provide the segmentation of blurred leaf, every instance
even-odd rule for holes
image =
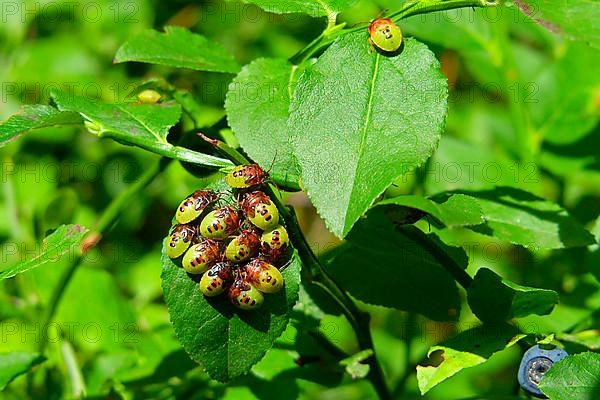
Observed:
[[[367,364],[362,363],[374,354],[372,349],[366,349],[355,354],[340,361],[340,365],[344,366],[347,373],[354,379],[362,378],[366,377],[369,372],[370,366]]]
[[[48,263],[56,262],[61,256],[74,250],[73,248],[80,243],[88,231],[88,229],[79,225],[62,225],[43,240],[43,245],[40,252],[36,256],[29,260],[20,262],[7,268],[0,273],[0,280],[12,277],[16,275],[38,267]]]
[[[401,21],[401,28],[410,35],[414,35],[418,39],[443,46],[443,47],[472,53],[490,45],[493,39],[493,29],[490,23],[490,18],[484,9],[463,8],[458,10],[451,10],[413,16]],[[498,14],[506,10],[497,10]],[[490,14],[495,13],[491,10]]]
[[[598,216],[593,227],[592,232],[596,240],[596,244],[589,246],[588,252],[585,256],[585,263],[588,269],[596,278],[600,283],[600,220],[600,216]]]
[[[417,365],[417,377],[420,393],[424,394],[443,381],[463,369],[475,366],[484,363],[495,353],[510,347],[526,335],[522,334],[515,328],[507,324],[491,326],[482,326],[464,331],[444,342],[429,349],[427,365]]]
[[[574,143],[592,131],[597,124],[600,116],[600,109],[598,101],[600,94],[600,75],[586,66],[591,65],[596,65],[600,63],[600,51],[581,43],[569,43],[568,47],[563,51],[555,62],[548,62],[542,71],[530,85],[535,94],[526,100],[526,104],[531,110],[532,123],[536,126],[535,135],[550,143],[559,144]]]
[[[395,205],[420,210],[434,217],[448,227],[472,225],[479,225],[484,221],[481,209],[476,199],[470,196],[459,194],[454,194],[450,195],[440,195],[430,198],[414,195],[404,195],[384,200],[376,204],[378,206],[386,206]]]
[[[44,212],[42,220],[43,231],[46,232],[51,229],[56,229],[61,225],[73,222],[73,218],[79,202],[78,195],[74,189],[70,187],[63,187],[65,188],[58,189],[48,204]]]
[[[56,91],[52,96],[59,109],[63,111],[76,111],[86,120],[86,125],[91,132],[101,137],[108,137],[124,144],[136,146],[164,156],[203,165],[218,167],[232,166],[229,161],[208,155],[192,151],[182,147],[172,145],[167,140],[169,129],[177,123],[181,116],[181,107],[173,102],[154,104],[142,104],[130,103],[110,104],[88,99],[84,97],[74,96],[64,92]]]
[[[568,356],[554,364],[542,378],[539,385],[540,390],[552,400],[574,399],[581,400],[597,400],[600,396],[600,354],[589,352],[577,354]]]
[[[0,391],[5,389],[8,384],[18,376],[25,373],[38,364],[44,361],[45,357],[37,353],[15,352],[8,353],[0,353]]]
[[[299,73],[297,67],[282,59],[258,59],[243,68],[230,85],[225,102],[229,124],[233,130],[241,146],[253,160],[264,166],[273,165],[271,174],[292,175],[297,181],[299,172],[295,162],[289,139],[287,123],[289,116],[289,106]]]
[[[595,243],[593,235],[583,228],[579,222],[569,215],[567,211],[555,203],[519,189],[507,187],[498,187],[492,190],[482,191],[459,191],[476,198],[481,207],[486,222],[481,225],[468,227],[474,231],[534,249],[545,248],[551,249],[583,246]]]
[[[413,39],[407,39],[400,54],[390,57],[372,50],[365,32],[343,35],[309,68],[300,76],[291,106],[290,125],[292,142],[302,173],[302,183],[318,212],[324,219],[330,231],[340,238],[345,236],[359,217],[368,209],[376,198],[400,175],[423,163],[431,155],[439,140],[447,106],[447,82],[440,72],[438,61],[427,47]]]
[[[431,319],[441,321],[456,321],[460,308],[460,299],[457,287],[452,277],[428,251],[412,239],[411,235],[425,236],[422,240],[432,240],[414,226],[395,227],[381,212],[375,210],[369,213],[368,218],[360,220],[347,237],[348,243],[336,249],[335,256],[328,267],[340,284],[359,300],[369,303],[420,313]]]
[[[557,333],[557,339],[561,341],[568,342],[581,345],[596,351],[600,350],[600,329],[592,329],[574,333],[576,334],[561,333]]]
[[[129,40],[120,47],[115,56],[114,63],[133,61],[164,65],[179,68],[186,68],[197,70],[230,73],[237,73],[240,67],[235,60],[224,48],[202,36],[191,32],[184,28],[173,26],[166,26],[164,34],[154,30],[147,30]]]
[[[55,319],[59,332],[64,327],[65,336],[81,349],[96,350],[100,348],[110,351],[139,345],[140,327],[137,323],[133,308],[116,283],[112,274],[104,270],[94,268],[93,261],[90,256],[87,260],[92,266],[83,264],[78,268],[63,295],[63,299],[57,309]],[[121,268],[125,261],[122,256],[113,255],[115,264]],[[51,339],[53,334],[48,334]]]
[[[58,111],[53,107],[45,105],[24,105],[18,113],[13,115],[9,118],[0,124],[0,147],[13,140],[30,130],[35,129],[59,125],[74,124],[81,124],[82,120],[80,116],[76,113],[70,112],[62,112]]]
[[[259,361],[282,333],[287,325],[291,311],[298,297],[300,262],[296,254],[291,263],[282,273],[285,279],[284,289],[278,293],[265,295],[265,303],[260,309],[252,312],[238,309],[231,305],[224,295],[208,298],[202,295],[196,282],[181,268],[174,264],[172,260],[163,254],[162,261],[162,270],[163,288],[165,299],[177,337],[190,357],[202,365],[212,378],[223,382],[228,381],[249,371],[251,367]]]
[[[475,276],[472,284],[467,291],[467,295],[469,306],[477,317],[484,322],[506,321],[512,318],[524,317],[532,314],[545,315],[551,313],[554,307],[559,301],[558,295],[555,291],[528,287],[519,285],[504,279],[488,268],[480,268]]]
[[[497,186],[513,186],[525,190],[535,192],[540,185],[541,172],[535,163],[519,164],[500,151],[496,151],[491,145],[458,139],[448,135],[443,135],[439,147],[427,165],[425,187],[427,193],[438,193],[455,189],[470,190],[491,189]],[[475,128],[478,134],[481,126]],[[465,112],[473,112],[468,107]]]
[[[570,39],[583,41],[592,46],[600,48],[600,28],[596,22],[600,19],[600,10],[596,0],[575,0],[563,1],[541,0],[515,0],[514,3],[520,8],[523,13],[554,33],[564,34]]]
[[[279,0],[275,1],[269,0],[240,0],[245,3],[249,3],[257,5],[266,11],[280,14],[291,13],[300,13],[307,14],[314,17],[325,16],[338,13],[350,7],[358,1],[356,0]]]

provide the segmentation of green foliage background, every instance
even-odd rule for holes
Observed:
[[[347,88],[334,72],[355,60],[348,82],[368,82],[375,70],[360,61],[371,55],[364,29],[340,38],[305,76],[301,70],[288,82],[304,91],[293,100],[286,90],[272,93],[273,101],[239,105],[244,83],[276,89],[290,77],[291,64],[285,63],[325,29],[328,11],[342,10],[338,20],[352,26],[375,18],[381,10],[398,10],[398,0],[325,1],[326,9],[309,1],[270,2],[248,1],[284,14],[270,14],[254,5],[235,1],[98,1],[77,3],[71,12],[63,1],[37,2],[3,2],[0,29],[1,121],[18,112],[23,104],[54,104],[59,110],[93,114],[94,128],[102,130],[117,120],[119,129],[158,139],[153,152],[176,152],[178,159],[222,167],[206,143],[186,133],[197,128],[241,147],[265,168],[274,163],[274,177],[294,178],[301,172],[290,155],[272,150],[287,143],[287,129],[308,193],[333,235],[302,192],[285,195],[286,202],[293,204],[308,241],[331,273],[371,316],[371,329],[376,353],[394,398],[412,399],[523,398],[515,379],[523,349],[552,333],[572,353],[600,350],[600,259],[596,242],[600,236],[600,89],[598,33],[588,21],[600,13],[597,2],[581,2],[568,14],[541,1],[526,2],[542,19],[565,29],[563,36],[550,32],[509,2],[499,8],[463,9],[412,16],[398,23],[408,38],[405,50],[416,57],[396,66],[397,60],[383,59],[377,68],[405,69],[407,82],[442,78],[425,68],[420,57],[437,57],[448,83],[448,108],[443,135],[436,131],[443,117],[444,86],[431,85],[422,99],[399,95],[392,88],[405,82],[385,79],[375,91],[382,107],[365,142],[371,146],[362,159],[352,159],[355,142],[336,141],[319,128],[342,125],[322,87],[338,87],[340,109],[353,99],[352,110],[365,111],[364,98]],[[0,295],[0,354],[0,386],[6,399],[96,397],[112,394],[117,398],[284,398],[363,399],[376,397],[360,362],[371,355],[360,351],[350,324],[320,291],[303,286],[288,328],[250,373],[225,384],[214,380],[189,357],[176,337],[161,289],[161,246],[177,204],[191,191],[223,177],[221,172],[175,161],[129,200],[123,214],[104,228],[102,240],[85,257],[64,289],[62,279],[78,256],[73,246],[85,232],[58,227],[64,224],[96,227],[106,208],[140,176],[156,168],[159,156],[119,142],[142,143],[109,132],[100,140],[78,123],[79,115],[41,106],[28,109],[16,125],[25,126],[41,116],[41,127],[1,147],[0,248],[2,278]],[[195,55],[185,32],[177,46],[161,48],[171,61],[112,64],[149,57],[135,53],[146,43],[149,55],[162,51],[155,33],[121,46],[150,27],[161,31],[165,25],[181,25],[213,42],[202,58]],[[140,86],[161,88],[173,98],[159,111],[134,109],[143,117],[134,124],[125,117],[131,110],[93,102],[119,103],[130,99]],[[421,105],[438,109],[422,122],[423,136],[413,140],[391,133]],[[461,291],[443,265],[450,264],[476,279],[468,291]],[[409,206],[431,215],[412,226],[396,228],[406,210],[397,206]],[[49,244],[61,243],[39,269],[22,264],[42,252],[42,238]],[[375,177],[358,165],[381,165],[388,162],[400,168]],[[454,357],[440,368],[416,365],[439,364],[427,354],[441,350]],[[354,165],[364,177],[334,176],[340,165]],[[593,373],[580,390],[591,397],[600,386]],[[393,144],[406,139],[408,156],[401,161],[393,151]],[[335,160],[314,152],[315,137],[323,148],[337,149]],[[51,323],[45,319],[57,291],[63,295]],[[587,353],[566,366],[584,362],[597,368],[597,358]],[[251,108],[272,116],[267,126],[252,117]],[[561,397],[560,385],[547,381],[548,394]],[[287,13],[310,2],[309,15]],[[385,187],[385,199],[361,218]],[[10,136],[9,123],[0,126],[2,142]],[[432,249],[442,249],[449,259],[435,259]],[[260,129],[274,135],[273,139],[252,135]],[[494,324],[493,334],[481,322]],[[288,126],[286,106],[293,112]]]

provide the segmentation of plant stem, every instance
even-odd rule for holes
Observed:
[[[415,0],[404,3],[402,8],[390,14],[386,17],[397,21],[411,16],[439,11],[468,7],[491,7],[499,5],[499,1],[495,0]],[[365,30],[365,26],[359,26],[343,30],[345,23],[330,26],[304,48],[290,58],[290,62],[297,66],[332,43],[339,37],[346,34],[358,31]]]
[[[320,286],[339,306],[355,332],[360,350],[372,349],[373,354],[366,360],[370,367],[367,378],[371,381],[380,398],[384,400],[391,399],[391,394],[384,379],[381,367],[377,360],[369,326],[370,318],[369,314],[360,310],[356,304],[350,297],[337,283],[319,261],[307,242],[300,228],[293,209],[286,207],[275,193],[275,189],[272,185],[268,185],[265,191],[273,200],[286,224],[289,236],[303,263],[302,278],[305,283]],[[248,159],[236,150],[221,141],[208,138],[207,140],[215,146],[234,163],[241,164],[249,163]]]
[[[440,247],[426,236],[423,232],[415,228],[415,230],[407,229],[402,231],[410,238],[428,251],[453,277],[466,291],[471,286],[473,279],[465,270]]]
[[[499,1],[491,0],[413,0],[415,1],[405,3],[401,9],[389,15],[388,18],[399,20],[412,16],[422,14],[459,8],[470,7],[487,7],[499,5]]]
[[[505,21],[500,21],[493,25],[495,32],[495,39],[498,44],[497,48],[501,49],[501,62],[495,66],[503,87],[505,100],[507,103],[519,151],[518,157],[522,163],[531,162],[535,153],[539,147],[539,138],[534,140],[534,138],[530,133],[527,111],[522,99],[526,92],[527,86],[519,83],[518,79],[518,71],[514,57],[511,50],[508,28]],[[514,95],[511,93],[514,88]]]
[[[197,132],[197,135],[210,144],[216,147],[221,153],[223,155],[238,165],[248,164],[253,162],[238,151],[221,140],[210,138],[201,132]],[[291,176],[278,174],[275,177],[273,173],[270,178],[272,180],[279,186],[289,191],[300,191],[301,189],[298,180],[300,179],[296,176]]]
[[[50,324],[61,301],[68,285],[87,252],[95,246],[101,239],[103,234],[113,223],[118,217],[123,210],[141,190],[145,188],[169,163],[171,159],[165,158],[161,158],[158,162],[153,165],[132,184],[115,198],[104,211],[100,217],[93,230],[88,233],[82,243],[78,252],[71,261],[60,277],[57,285],[54,289],[44,316],[42,326],[46,327]],[[39,351],[42,352],[47,344],[46,340],[41,340],[39,346]]]
[[[404,372],[393,391],[393,398],[399,398],[404,392],[406,387],[406,383],[415,370],[415,365],[411,361],[412,346],[417,320],[417,314],[413,312],[408,312],[405,322],[405,349]]]
[[[71,394],[70,398],[77,399],[85,397],[86,391],[85,383],[72,346],[68,341],[62,341],[60,348],[67,370],[71,385]]]

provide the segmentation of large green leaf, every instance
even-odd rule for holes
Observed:
[[[447,106],[447,82],[439,70],[439,63],[426,46],[412,39],[407,40],[401,53],[390,58],[371,49],[364,31],[340,37],[300,78],[291,105],[290,125],[292,141],[297,159],[302,171],[302,182],[313,203],[331,231],[339,237],[344,237],[356,221],[395,178],[422,163],[431,155],[439,140]]]
[[[597,0],[517,0],[514,2],[523,12],[523,13],[551,31],[556,33],[560,33],[571,39],[583,41],[594,47],[600,47],[600,26],[596,23],[600,18],[600,8]]]
[[[469,228],[473,230],[534,249],[545,248],[551,249],[583,246],[595,243],[593,235],[589,232],[565,210],[557,204],[516,188],[504,187],[499,187],[492,190],[482,191],[461,191],[461,193],[475,197],[480,204],[486,223]]]
[[[208,155],[192,151],[182,147],[172,145],[167,140],[169,129],[177,123],[181,116],[181,107],[173,102],[154,104],[124,103],[110,104],[57,91],[51,95],[59,110],[77,112],[85,119],[88,129],[99,136],[111,138],[125,144],[134,145],[164,156],[203,165],[218,167],[224,167],[233,165],[229,161]]]
[[[443,381],[457,373],[462,369],[472,367],[484,363],[495,353],[510,347],[520,340],[524,335],[519,333],[517,329],[509,325],[484,326],[485,325],[462,332],[446,341],[430,348],[428,354],[429,359],[426,365],[417,365],[417,378],[420,391],[424,394]]]
[[[593,130],[597,124],[600,116],[600,109],[597,105],[598,88],[600,87],[600,75],[586,66],[600,64],[600,50],[592,48],[582,43],[569,43],[565,51],[561,52],[554,62],[548,62],[536,78],[535,85],[537,92],[536,97],[539,101],[526,102],[531,114],[532,123],[536,128],[535,134],[548,142],[557,144],[574,143]]]
[[[280,14],[293,13],[300,13],[307,14],[311,16],[325,16],[338,13],[352,6],[358,0],[275,0],[241,0],[244,2],[254,4],[267,11]]]
[[[147,30],[129,40],[120,47],[115,56],[114,63],[133,61],[142,62],[196,70],[231,73],[236,73],[240,67],[233,57],[217,44],[200,35],[195,34],[184,28],[172,26],[167,26],[164,33],[153,30]]]
[[[24,133],[30,130],[35,129],[59,125],[79,124],[83,121],[78,114],[71,112],[59,112],[53,107],[45,105],[24,105],[21,110],[0,124],[0,147]]]
[[[45,358],[41,355],[36,353],[16,352],[12,352],[8,353],[0,353],[0,390],[3,390],[13,379],[29,370],[34,366],[45,360]]]
[[[558,302],[558,295],[554,290],[541,289],[523,286],[514,283],[501,277],[488,268],[480,268],[467,292],[469,306],[478,318],[485,322],[505,321],[517,317],[524,317],[532,314],[543,315],[549,314]]]
[[[291,99],[299,73],[297,67],[282,59],[258,59],[243,68],[230,85],[225,102],[229,124],[232,128],[241,146],[253,160],[264,166],[273,165],[273,173],[297,176],[298,172],[290,143],[287,124]]]
[[[566,399],[581,400],[596,400],[600,398],[600,354],[589,352],[577,354],[568,356],[554,364],[543,377],[539,385],[540,390],[552,400],[562,400]]]
[[[482,211],[476,199],[470,196],[459,194],[454,194],[450,195],[442,195],[431,198],[427,198],[415,195],[404,195],[384,200],[376,204],[378,206],[398,206],[401,208],[416,209],[424,212],[434,217],[448,227],[457,226],[478,225],[484,222]]]
[[[20,262],[7,268],[0,273],[0,280],[12,277],[16,275],[45,264],[55,262],[66,253],[74,251],[74,247],[79,244],[88,231],[88,229],[79,225],[62,225],[44,239],[42,246],[38,249],[39,253],[31,259]],[[75,256],[74,252],[71,256]]]
[[[432,319],[442,321],[456,320],[460,309],[460,300],[458,290],[452,277],[430,253],[415,240],[414,235],[422,236],[422,240],[433,240],[413,226],[395,228],[382,212],[376,209],[369,213],[368,218],[360,220],[347,237],[348,244],[340,247],[328,267],[339,283],[354,296],[364,302],[420,313]],[[463,257],[462,267],[466,267],[467,258]]]
[[[249,371],[251,367],[259,361],[285,329],[288,323],[291,311],[298,297],[300,274],[300,261],[295,253],[291,263],[282,273],[285,279],[284,289],[276,294],[266,294],[263,307],[255,311],[238,310],[228,302],[224,295],[208,298],[202,295],[197,282],[190,278],[183,268],[177,266],[163,253],[162,268],[163,292],[177,338],[190,356],[204,367],[212,378],[221,381],[228,381]]]

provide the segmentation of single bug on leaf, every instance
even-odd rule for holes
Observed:
[[[268,195],[261,191],[254,191],[252,192],[243,194],[240,202],[240,206],[252,224],[263,230],[268,231],[273,229],[278,226],[279,220],[279,211]]]
[[[195,274],[201,274],[205,272],[221,258],[221,254],[218,242],[208,239],[207,239],[199,243],[192,245],[185,253],[182,260],[182,266],[188,273]]]
[[[178,223],[183,224],[189,223],[199,217],[206,208],[213,203],[218,200],[219,196],[218,194],[211,190],[197,190],[181,202],[176,213],[176,219]]]
[[[244,267],[249,281],[253,285],[259,290],[266,293],[275,293],[282,289],[284,283],[284,279],[280,271],[274,266],[262,260],[257,259],[253,259]]]
[[[240,165],[233,168],[224,178],[226,183],[231,187],[235,189],[245,189],[260,185],[266,180],[268,179],[268,173],[263,170],[258,164],[248,164],[244,165]]]
[[[161,94],[154,90],[150,89],[146,89],[136,95],[140,103],[147,104],[153,104],[158,103],[161,98]]]
[[[218,240],[222,240],[226,238],[237,230],[238,231],[240,222],[238,212],[233,208],[229,206],[226,206],[208,213],[202,220],[200,226],[200,232],[203,237]]]
[[[401,47],[403,38],[402,30],[389,18],[378,18],[371,22],[368,27],[368,31],[370,36],[369,41],[374,47],[386,53],[394,53]]]
[[[260,245],[260,240],[257,233],[250,229],[244,229],[239,236],[234,237],[228,245],[225,251],[225,255],[227,259],[233,262],[240,262],[245,261],[255,254],[257,252]]]
[[[264,296],[259,290],[250,283],[246,281],[246,277],[242,274],[238,274],[235,280],[228,290],[228,296],[233,305],[241,309],[248,310],[253,310],[261,307],[264,302]]]
[[[203,294],[208,297],[214,297],[224,292],[227,283],[232,280],[231,264],[226,262],[221,262],[216,264],[203,274],[199,284],[200,289]]]
[[[182,224],[180,225],[176,225],[167,241],[166,248],[166,254],[172,259],[180,257],[189,247],[195,239],[197,234],[197,230],[195,226],[187,224]]]

